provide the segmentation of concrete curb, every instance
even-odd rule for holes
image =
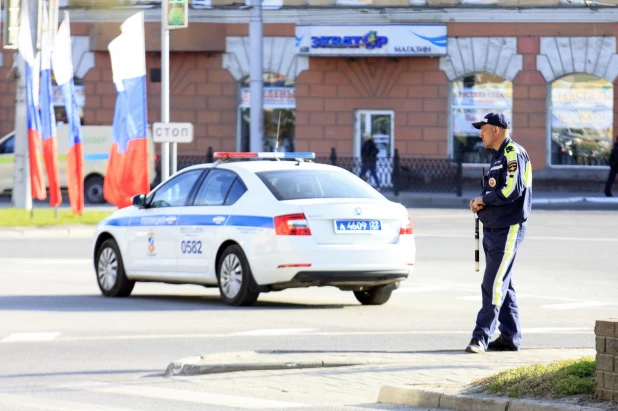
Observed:
[[[369,362],[328,360],[326,361],[319,360],[303,361],[262,361],[252,362],[209,364],[203,362],[201,357],[189,357],[172,362],[169,364],[164,374],[165,377],[178,376],[188,376],[245,371],[284,370],[293,369],[326,368],[366,365]]]
[[[459,411],[608,411],[601,408],[586,407],[567,404],[557,404],[531,400],[496,398],[485,396],[472,396],[448,394],[421,389],[395,387],[389,386],[383,386],[380,390],[377,403],[404,405],[436,409],[443,409]]]

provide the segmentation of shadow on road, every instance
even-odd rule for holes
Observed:
[[[244,310],[251,311],[285,309],[341,309],[348,305],[340,304],[297,304],[286,302],[263,302],[257,301],[254,306],[244,307],[234,307],[226,305],[216,296],[180,296],[158,295],[138,295],[127,298],[110,298],[94,295],[18,295],[16,296],[0,296],[0,311],[36,311],[69,312],[95,312],[170,311],[200,311],[204,310],[223,311],[231,310],[235,311]],[[347,304],[351,306],[358,306],[355,304]]]

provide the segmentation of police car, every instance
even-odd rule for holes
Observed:
[[[130,295],[137,281],[203,285],[209,287],[219,287],[222,299],[229,305],[251,305],[261,293],[297,287],[332,286],[353,292],[359,302],[365,305],[382,305],[413,269],[416,253],[412,222],[404,206],[390,201],[357,176],[339,167],[313,163],[314,153],[269,153],[215,152],[216,162],[184,168],[148,193],[133,196],[133,205],[116,211],[97,226],[93,247],[94,263],[98,284],[103,296],[125,297]]]

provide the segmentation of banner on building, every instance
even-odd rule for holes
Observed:
[[[447,54],[447,26],[443,24],[421,24],[417,25],[344,25],[338,26],[316,25],[296,26],[296,52],[301,55],[318,56],[442,56]]]

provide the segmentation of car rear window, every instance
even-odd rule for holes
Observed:
[[[358,198],[379,199],[384,198],[376,190],[354,175],[346,171],[318,170],[278,170],[255,173],[278,200],[314,199],[325,198]]]

